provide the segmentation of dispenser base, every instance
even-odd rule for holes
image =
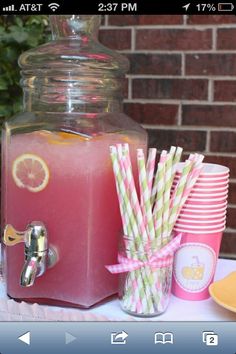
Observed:
[[[15,298],[7,294],[9,297],[15,301],[20,302],[25,301],[23,302],[32,303],[36,303],[40,305],[44,305],[53,306],[63,307],[78,308],[86,310],[86,309],[90,309],[97,306],[112,300],[117,297],[117,293],[114,293],[105,298],[100,300],[94,304],[89,306],[86,306],[78,304],[68,302],[59,300],[44,298]]]

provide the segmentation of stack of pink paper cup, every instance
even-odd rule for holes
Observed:
[[[226,224],[226,216],[229,176],[229,169],[224,166],[213,164],[204,164],[203,169],[181,211],[174,227],[175,235],[182,233],[181,247],[177,252],[175,258],[173,276],[173,293],[177,296],[185,299],[194,300],[208,299],[209,295],[208,288],[213,280],[223,232]],[[179,164],[177,170],[174,180],[172,189],[174,189],[179,180],[183,164]]]

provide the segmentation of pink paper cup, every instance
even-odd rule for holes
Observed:
[[[212,234],[212,235],[219,232],[223,232],[225,229],[225,223],[220,229],[218,226],[218,228],[207,230],[205,232],[201,229],[202,230],[196,229],[192,229],[180,228],[176,226],[174,227],[174,231],[180,233],[184,233],[199,234],[207,233],[208,234]]]
[[[186,211],[203,213],[208,212],[214,213],[214,212],[224,208],[225,210],[227,207],[227,201],[223,201],[222,203],[206,205],[197,205],[199,204],[188,205],[185,203],[181,210],[181,212],[185,212]]]
[[[225,215],[223,218],[219,219],[202,220],[191,219],[191,221],[180,219],[182,220],[177,220],[175,224],[177,228],[178,227],[186,227],[189,229],[196,229],[200,230],[205,229],[203,230],[213,229],[224,224],[225,224],[226,219]]]
[[[185,213],[180,213],[178,219],[177,219],[179,222],[187,220],[191,221],[192,220],[202,220],[200,221],[206,220],[208,221],[213,220],[217,220],[221,219],[226,216],[226,210],[225,210],[220,213],[209,214],[203,213],[205,214],[199,214],[189,213],[191,214]]]
[[[218,178],[224,178],[228,176],[229,176],[229,168],[225,166],[216,164],[204,163],[203,164],[203,168],[201,172],[199,177],[202,178],[213,178],[211,177]],[[177,176],[180,175],[184,166],[184,162],[182,162],[177,165],[176,174]]]
[[[210,231],[221,229],[223,227],[225,227],[226,221],[227,220],[225,220],[214,223],[208,223],[210,224],[204,223],[200,223],[198,224],[194,223],[190,223],[176,222],[174,227],[174,231],[176,229],[181,229],[182,232],[191,232],[195,230],[206,232],[209,230]]]
[[[193,192],[190,193],[188,198],[206,199],[211,199],[222,198],[226,198],[228,195],[228,191],[220,193],[198,193],[193,191]]]
[[[207,185],[207,186],[212,185],[226,184],[229,183],[229,175],[225,177],[212,177],[210,178],[198,177],[196,184]],[[181,175],[182,174],[176,174],[174,180],[175,183],[178,182]]]
[[[198,217],[186,215],[179,215],[177,222],[181,222],[186,223],[184,222],[191,223],[192,221],[193,225],[195,223],[204,223],[204,222],[208,224],[211,223],[218,221],[223,221],[226,217],[226,212],[225,212],[221,214],[216,214],[212,216],[211,214],[210,218],[208,215],[204,215],[203,217]]]
[[[211,219],[220,216],[225,216],[227,212],[227,209],[224,209],[220,211],[215,212],[215,213],[205,209],[205,211],[202,210],[201,212],[196,210],[191,211],[191,210],[185,212],[183,211],[179,214],[178,218],[198,219]]]
[[[173,270],[172,293],[178,297],[186,300],[195,301],[208,299],[210,295],[208,290],[209,286],[213,281],[222,237],[222,231],[211,233],[192,234],[191,232],[183,233],[180,247],[177,251],[174,259]],[[175,237],[179,232],[174,232]]]
[[[227,201],[227,197],[221,198],[211,198],[213,199],[205,198],[193,198],[189,197],[186,201],[185,203],[187,206],[200,205],[204,205],[209,206],[209,207],[213,205],[217,205]]]
[[[209,183],[199,183],[197,181],[194,185],[193,190],[210,190],[208,191],[216,190],[216,191],[228,188],[229,182],[229,180],[226,180],[228,181],[217,183],[213,183],[215,182]],[[177,184],[179,180],[174,180],[173,182],[173,186],[174,188]]]
[[[225,223],[223,223],[223,224],[216,227],[211,228],[202,227],[204,228],[197,228],[189,227],[191,228],[184,226],[175,224],[174,229],[174,231],[181,232],[187,232],[193,234],[199,234],[197,235],[204,233],[209,233],[207,234],[223,231],[225,230]]]
[[[228,188],[225,189],[220,191],[214,191],[214,190],[211,192],[205,190],[197,191],[193,189],[190,193],[188,198],[202,198],[206,199],[207,198],[211,199],[214,198],[227,197],[228,193]],[[172,187],[171,191],[171,195],[173,194],[174,190]]]

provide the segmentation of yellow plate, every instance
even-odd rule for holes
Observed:
[[[214,301],[220,305],[221,306],[231,311],[236,312],[236,272],[232,272],[227,276],[219,281],[215,282],[210,285],[209,290],[210,294]]]

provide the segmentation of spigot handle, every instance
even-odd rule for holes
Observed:
[[[25,241],[25,232],[20,232],[16,230],[15,229],[12,225],[8,224],[4,229],[3,239],[3,243],[8,246],[13,246],[19,243],[21,243]]]

